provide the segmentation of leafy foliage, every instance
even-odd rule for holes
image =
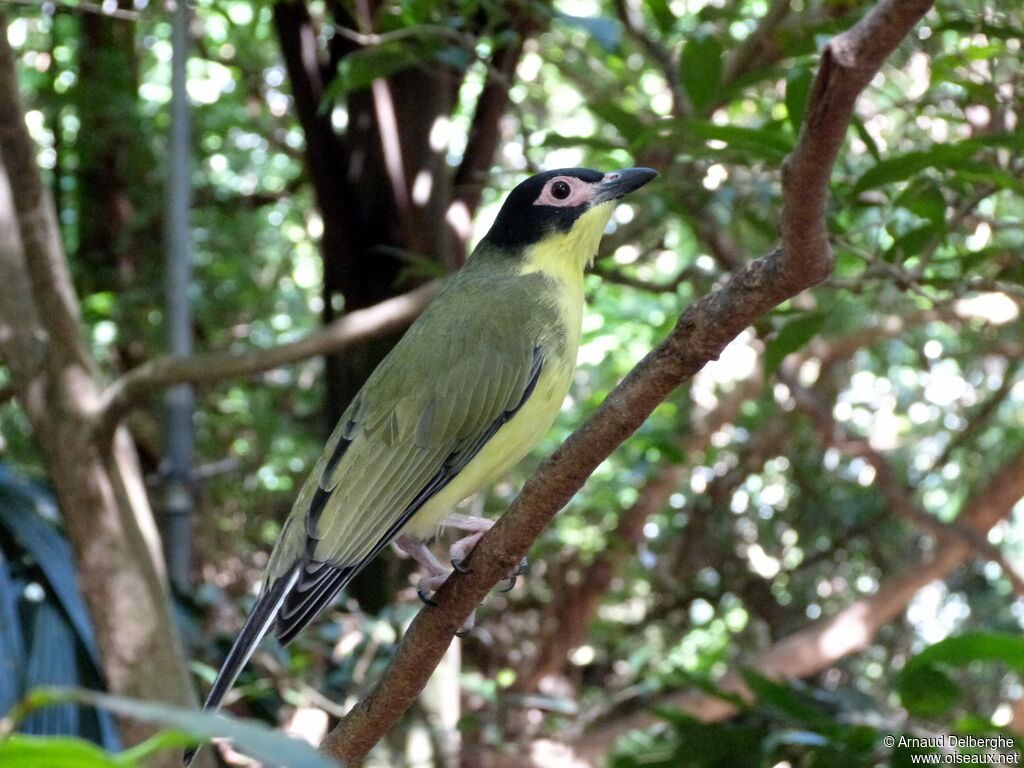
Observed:
[[[91,624],[75,582],[74,563],[68,543],[55,526],[56,511],[51,497],[42,489],[13,476],[6,467],[0,466],[0,618],[0,666],[0,712],[8,712],[29,690],[42,685],[102,686],[103,675]],[[58,734],[77,735],[114,749],[120,743],[112,720],[108,714],[68,703],[32,715],[21,722],[19,730],[26,734]]]
[[[249,755],[268,764],[304,768],[331,768],[335,764],[305,742],[279,734],[256,722],[238,720],[221,714],[196,712],[170,706],[131,700],[80,689],[60,688],[37,688],[20,704],[16,717],[33,717],[41,711],[70,704],[89,705],[122,716],[167,727],[143,743],[117,754],[110,754],[85,741],[74,739],[40,739],[12,734],[0,740],[0,758],[12,768],[30,768],[43,765],[58,765],[70,768],[130,768],[145,765],[145,759],[155,753],[166,750],[180,751],[214,737],[226,738]]]
[[[828,223],[837,262],[832,279],[759,322],[652,417],[598,472],[537,545],[526,585],[483,606],[479,634],[463,643],[461,729],[466,747],[503,750],[532,737],[570,740],[588,725],[611,731],[622,713],[713,682],[795,633],[886,594],[954,546],[904,513],[908,504],[933,523],[970,525],[996,477],[1024,444],[1020,307],[1024,300],[1021,79],[1024,20],[1019,2],[957,3],[941,0],[862,100],[834,173]],[[662,177],[619,209],[590,278],[579,372],[559,422],[521,469],[474,504],[497,514],[526,476],[672,326],[685,306],[777,243],[780,167],[797,140],[822,45],[862,15],[864,4],[817,2],[502,3],[454,1],[384,4],[366,29],[340,21],[333,4],[307,3],[321,55],[353,45],[327,77],[321,108],[341,136],[374,79],[444,71],[461,77],[450,113],[430,135],[452,176],[466,154],[477,104],[504,45],[525,39],[517,67],[502,81],[510,97],[476,227],[478,238],[507,188],[536,167],[653,165]],[[729,721],[703,725],[664,708],[661,730],[627,735],[611,756],[614,765],[906,765],[907,755],[879,748],[883,736],[932,729],[1018,729],[1020,596],[1000,564],[976,552],[964,555],[866,638],[866,647],[811,672],[807,687],[747,678],[760,698]],[[294,340],[318,325],[325,269],[318,245],[325,224],[303,152],[311,140],[298,121],[271,5],[200,0],[190,76],[195,125],[196,328],[201,349],[236,351]],[[134,77],[107,112],[133,115],[132,127],[83,132],[89,40],[80,14],[18,7],[12,29],[33,130],[55,194],[92,347],[111,378],[161,352],[159,276],[151,253],[166,126],[168,23],[148,8],[129,27]],[[203,481],[197,541],[202,580],[187,625],[206,678],[225,652],[294,492],[322,448],[321,366],[310,362],[201,391],[196,421],[200,465],[234,468]],[[366,614],[353,597],[287,650],[267,644],[240,681],[240,710],[275,724],[311,701],[309,686],[343,702],[378,676],[412,610],[404,564],[385,554],[393,607]],[[82,195],[94,187],[80,170],[97,144],[131,146],[121,185],[135,212],[117,259],[89,257]],[[38,448],[16,403],[0,405],[0,452],[18,470],[39,470]],[[135,414],[130,426],[151,477],[158,478],[161,427],[154,407]],[[977,532],[1012,562],[1024,554],[1018,510]],[[406,745],[397,736],[388,757],[398,765]],[[423,271],[424,256],[405,255],[411,271]],[[431,719],[416,712],[411,730]]]

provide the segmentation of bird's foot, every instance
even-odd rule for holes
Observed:
[[[484,533],[494,526],[494,521],[489,519],[456,514],[450,514],[443,521],[444,525],[472,533],[454,542],[449,549],[449,557],[453,568],[460,573],[466,574],[473,570],[463,563],[482,537]],[[509,585],[499,588],[499,592],[509,592],[514,588],[518,576],[522,575],[527,570],[528,562],[525,557],[517,566],[506,575],[504,579]]]
[[[450,546],[449,553],[450,568],[443,565],[423,542],[410,536],[402,535],[396,538],[395,544],[420,564],[427,573],[417,583],[417,595],[423,603],[432,607],[438,605],[431,596],[450,576],[454,572],[465,574],[471,573],[473,569],[464,562],[487,530],[494,526],[494,521],[484,518],[453,514],[445,518],[442,524],[466,531],[471,531],[469,535],[459,539]],[[504,579],[509,585],[498,588],[500,592],[509,592],[514,588],[518,576],[525,572],[528,561],[524,558]],[[475,623],[475,610],[468,618],[464,626],[456,634],[461,637],[469,634]]]

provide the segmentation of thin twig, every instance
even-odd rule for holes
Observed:
[[[87,13],[130,21],[138,21],[142,14],[136,11],[118,8],[108,10],[101,5],[87,2],[79,2],[75,4],[65,3],[55,3],[50,0],[5,0],[9,3],[35,7],[45,15],[49,15],[53,12],[59,12],[83,14]],[[52,11],[48,7],[52,7]]]
[[[376,305],[349,313],[321,329],[297,341],[267,349],[235,354],[217,353],[184,358],[170,356],[153,360],[129,371],[104,390],[96,415],[94,430],[97,436],[108,436],[128,411],[143,398],[152,392],[178,384],[208,384],[230,378],[236,378],[294,363],[325,354],[337,354],[365,340],[400,330],[413,321],[439,290],[440,281],[433,281],[400,296],[385,300]]]
[[[679,77],[678,66],[670,51],[650,36],[645,28],[640,11],[630,5],[629,0],[616,0],[615,4],[617,15],[627,30],[640,44],[650,58],[657,62],[668,85],[672,100],[671,112],[675,117],[684,118],[693,114],[693,107]]]

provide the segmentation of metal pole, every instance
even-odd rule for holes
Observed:
[[[186,65],[188,57],[190,15],[186,0],[177,0],[172,22],[172,90],[170,134],[169,138],[166,225],[167,248],[166,261],[166,317],[169,353],[189,357],[193,349],[191,296],[192,266],[190,216],[191,136],[189,102],[186,87]],[[168,390],[166,407],[165,482],[160,526],[169,579],[176,589],[187,591],[190,586],[193,502],[191,468],[194,440],[192,422],[194,399],[191,387],[182,385]]]

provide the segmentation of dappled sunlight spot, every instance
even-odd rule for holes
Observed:
[[[616,206],[612,219],[619,224],[626,224],[633,220],[635,216],[635,211],[632,205],[623,202]]]
[[[593,647],[585,644],[575,649],[569,656],[571,663],[577,666],[585,666],[591,664],[596,657],[596,653]]]
[[[914,626],[923,645],[930,645],[944,639],[957,629],[960,623],[970,615],[970,609],[959,593],[950,593],[945,583],[937,581],[919,590],[910,603],[906,613],[907,621]]]
[[[287,734],[301,738],[314,746],[318,745],[326,735],[328,727],[328,714],[320,708],[308,706],[301,706],[296,708],[284,724],[283,729]]]
[[[741,488],[734,493],[730,504],[731,511],[735,514],[742,514],[746,512],[750,504],[750,495],[746,490]]]
[[[760,544],[755,543],[747,547],[746,553],[746,557],[752,570],[760,576],[766,579],[771,579],[778,575],[781,570],[781,564],[778,559],[767,554]]]
[[[863,594],[873,594],[877,591],[878,583],[876,579],[867,574],[860,574],[855,581],[855,587],[857,591]]]
[[[1006,727],[1010,726],[1014,719],[1014,712],[1013,708],[1009,702],[1001,702],[996,708],[990,719],[992,724],[997,727]],[[1022,693],[1020,686],[1015,686],[1017,689],[1013,697],[1015,700],[1019,701]]]
[[[839,450],[834,447],[830,447],[825,450],[822,461],[823,467],[828,471],[834,471],[839,467],[841,455]]]
[[[978,318],[995,325],[1001,325],[1016,319],[1020,313],[1020,309],[1016,302],[1009,296],[1001,292],[982,293],[970,298],[957,300],[954,304],[954,308],[957,315],[962,318]]]
[[[417,174],[413,182],[412,195],[412,200],[414,204],[420,207],[424,206],[429,201],[433,185],[433,174],[425,169],[421,169]]]
[[[468,209],[464,201],[457,199],[449,206],[446,216],[446,221],[460,239],[464,240],[468,240],[472,232],[472,220]]]
[[[604,334],[595,338],[587,344],[581,345],[577,359],[578,365],[596,365],[602,362],[608,354],[622,347],[622,341],[618,334]]]
[[[189,62],[189,76],[187,80],[187,89],[190,99],[195,102],[208,105],[216,103],[223,94],[232,92],[236,86],[233,73],[229,68],[216,62],[193,59]]]
[[[545,156],[541,166],[549,168],[561,168],[576,167],[582,164],[584,157],[582,149],[574,147],[567,147],[550,151]],[[587,130],[570,132],[570,135],[585,135]]]
[[[758,354],[753,345],[753,332],[748,329],[726,346],[717,360],[710,362],[692,379],[691,394],[696,404],[703,408],[710,410],[718,404],[716,391],[719,386],[731,384],[748,378],[755,372],[758,362]]]
[[[940,410],[934,405],[918,401],[911,404],[908,408],[907,414],[912,423],[919,425],[925,424],[938,418],[940,414]]]
[[[323,234],[324,227],[323,224],[323,220],[320,215],[314,212],[310,212],[307,216],[306,223],[306,230],[309,237],[315,240],[320,238]]]
[[[874,482],[876,475],[876,471],[874,466],[865,463],[864,465],[859,468],[856,478],[858,485],[865,487],[870,486]]]
[[[440,152],[448,147],[451,139],[452,131],[452,123],[446,115],[439,115],[432,124],[429,136],[429,145],[434,152]]]
[[[590,768],[593,764],[586,760],[578,759],[569,745],[546,739],[533,740],[530,746],[530,754],[531,764],[540,768]]]
[[[543,59],[536,52],[528,51],[524,53],[517,66],[516,73],[519,79],[525,82],[533,82],[537,77],[543,63]]]
[[[956,362],[949,360],[937,362],[928,375],[928,380],[924,388],[924,399],[928,402],[941,408],[948,407],[962,400],[967,395],[970,388],[966,380],[959,374]]]
[[[914,100],[918,99],[927,92],[931,84],[930,56],[922,51],[917,51],[912,54],[904,71],[910,81],[909,85],[904,92],[907,99]]]
[[[864,120],[864,128],[876,145],[879,152],[883,153],[888,151],[888,143],[885,137],[893,134],[895,127],[892,120],[888,115],[880,112]]]
[[[614,253],[613,258],[616,263],[622,265],[626,265],[634,263],[639,257],[640,251],[638,247],[632,244],[628,244],[618,247]]]
[[[991,243],[992,235],[992,229],[990,224],[985,221],[980,221],[976,227],[974,232],[965,238],[965,245],[969,251],[978,251],[983,249]]]
[[[691,490],[697,494],[701,494],[705,492],[709,483],[714,477],[714,472],[710,467],[700,466],[694,469],[691,475],[690,480]]]
[[[715,190],[728,179],[729,175],[728,171],[725,166],[718,164],[714,164],[709,166],[702,181],[704,188],[710,191]]]

